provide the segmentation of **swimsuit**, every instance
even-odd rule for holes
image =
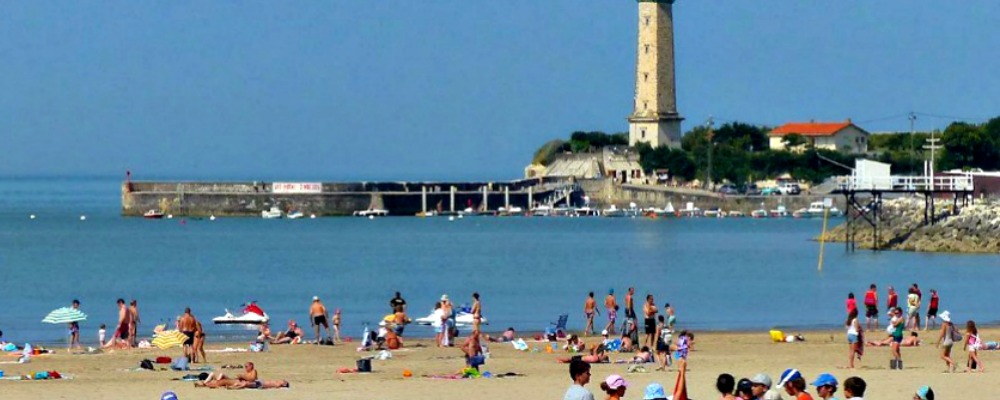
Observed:
[[[183,345],[193,345],[194,337],[194,331],[182,331],[183,334],[187,337],[184,342]]]
[[[321,325],[327,328],[328,328],[328,324],[325,315],[314,315],[313,318],[314,325]]]
[[[653,318],[645,318],[644,323],[645,321],[645,333],[648,334],[654,334],[655,332],[656,326],[655,319]]]
[[[616,310],[613,308],[608,308],[607,311],[608,319],[613,322],[616,320],[617,310]]]

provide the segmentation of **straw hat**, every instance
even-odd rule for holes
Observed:
[[[948,312],[947,310],[940,313],[939,316],[940,319],[945,322],[951,323],[951,320],[949,310]]]

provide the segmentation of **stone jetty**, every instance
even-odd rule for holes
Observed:
[[[882,201],[879,249],[927,252],[979,253],[1000,253],[1000,202],[992,202],[978,201],[974,204],[953,210],[951,200],[940,200],[934,205],[938,211],[934,224],[924,225],[924,200],[915,198],[903,198]],[[855,240],[858,248],[871,249],[873,245],[873,227],[862,219],[854,223]],[[847,225],[843,223],[827,232],[826,240],[830,242],[846,242]]]

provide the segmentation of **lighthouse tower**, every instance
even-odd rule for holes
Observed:
[[[639,143],[649,143],[652,147],[667,146],[680,148],[682,117],[678,114],[676,102],[672,6],[675,0],[638,0],[638,40],[634,105],[634,111],[629,117],[629,143],[631,147]]]

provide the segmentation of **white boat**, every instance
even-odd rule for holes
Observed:
[[[822,216],[824,212],[825,208],[824,202],[811,202],[807,210],[805,208],[805,212],[814,216]],[[832,207],[828,210],[830,216],[840,216],[840,211],[837,207]]]
[[[787,217],[790,215],[785,206],[784,205],[780,205],[775,209],[770,211],[770,217],[775,218],[782,218]]]
[[[262,218],[267,219],[273,219],[282,218],[283,213],[277,206],[273,206],[268,210],[262,211],[261,214]]]
[[[143,214],[144,218],[149,219],[161,219],[164,217],[164,213],[158,210],[152,209],[149,210]]]
[[[726,217],[726,213],[719,208],[715,208],[704,211],[703,216],[709,218],[722,218]]]
[[[388,210],[380,209],[370,209],[366,210],[355,211],[353,214],[354,216],[365,217],[381,217],[389,215]]]
[[[289,219],[297,219],[302,218],[305,216],[303,212],[297,210],[292,212],[288,213],[286,217]]]
[[[731,211],[726,215],[729,217],[740,218],[745,217],[745,214],[741,211]]]
[[[213,323],[218,324],[254,324],[258,325],[266,323],[269,321],[269,316],[258,306],[254,303],[251,303],[245,307],[241,315],[233,315],[227,308],[225,311],[225,315],[213,318]]]
[[[600,216],[600,210],[592,208],[588,206],[583,206],[585,207],[580,207],[575,209],[575,214],[578,216]]]
[[[625,209],[619,209],[616,205],[612,204],[610,207],[603,210],[602,211],[601,215],[607,217],[625,217]]]
[[[524,214],[524,209],[520,207],[514,206],[509,207],[499,207],[497,210],[499,216],[516,216]]]
[[[483,214],[478,211],[478,210],[471,208],[473,207],[468,207],[463,210],[461,210],[457,212],[459,216],[479,216]]]
[[[531,210],[531,216],[549,216],[553,215],[554,211],[553,207],[546,205],[541,205]]]
[[[751,212],[751,217],[754,218],[767,218],[769,215],[768,211],[764,209],[758,209]]]

